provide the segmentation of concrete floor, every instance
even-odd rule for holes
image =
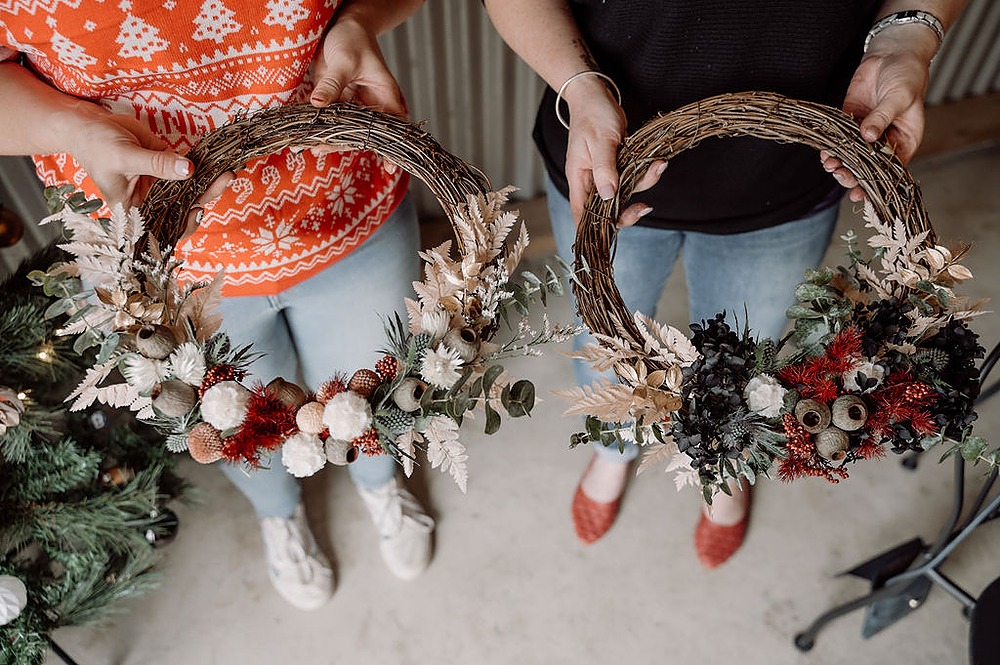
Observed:
[[[752,525],[744,548],[722,568],[707,572],[696,560],[690,538],[699,510],[695,491],[676,492],[669,477],[650,471],[631,484],[618,522],[608,536],[590,547],[577,543],[569,518],[569,500],[589,453],[567,450],[567,435],[575,423],[561,417],[564,404],[549,391],[573,385],[569,362],[551,350],[542,358],[508,364],[512,372],[533,379],[543,401],[529,420],[507,422],[493,438],[466,429],[471,474],[467,496],[436,470],[418,471],[417,486],[438,519],[436,556],[427,574],[415,582],[399,583],[385,571],[377,553],[375,534],[342,469],[329,469],[306,481],[307,501],[320,543],[335,561],[339,583],[333,602],[319,612],[305,613],[290,608],[272,591],[264,572],[259,532],[248,505],[217,471],[186,461],[182,470],[205,491],[206,504],[176,507],[182,523],[178,538],[164,550],[162,589],[126,604],[125,612],[97,626],[62,629],[53,636],[80,664],[370,665],[443,664],[737,663],[741,665],[958,664],[966,662],[968,625],[957,602],[937,587],[918,611],[871,639],[861,639],[861,613],[841,618],[821,634],[813,651],[802,655],[792,645],[792,637],[827,607],[868,591],[865,581],[833,576],[874,554],[916,536],[934,540],[951,507],[951,465],[938,465],[933,453],[915,473],[902,468],[897,457],[853,467],[851,479],[837,487],[812,478],[789,485],[767,481],[756,490]],[[977,276],[963,293],[995,297],[1000,271],[1000,144],[926,158],[914,164],[932,221],[942,239],[976,242],[967,264]],[[975,595],[999,574],[1000,524],[987,524],[951,556],[943,570]],[[983,404],[978,433],[1000,441],[1000,402]],[[533,259],[545,258],[544,208],[536,203],[521,207],[539,238]],[[680,275],[659,318],[680,325]],[[996,314],[975,324],[987,349],[1000,340]],[[563,300],[550,309],[555,320],[569,321],[569,303]],[[861,220],[847,206],[840,224],[862,230]],[[832,247],[829,264],[843,261],[840,245]],[[969,473],[973,490],[982,474],[976,469]]]

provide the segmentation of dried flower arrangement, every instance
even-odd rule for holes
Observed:
[[[627,439],[647,446],[639,470],[664,461],[679,486],[698,485],[707,499],[741,476],[752,483],[775,466],[781,480],[817,475],[835,483],[848,476],[847,463],[883,456],[886,451],[924,450],[947,441],[967,459],[1000,464],[1000,448],[988,452],[985,440],[971,433],[980,381],[975,361],[985,353],[967,324],[981,309],[955,293],[955,286],[973,276],[960,262],[968,248],[949,249],[938,244],[927,219],[916,183],[888,147],[863,143],[855,121],[836,109],[764,92],[715,96],[655,119],[627,140],[618,158],[623,182],[616,199],[605,202],[593,196],[577,233],[575,292],[581,316],[598,341],[576,354],[602,372],[613,368],[620,380],[560,392],[574,403],[565,413],[586,416],[586,431],[573,435],[572,444],[595,440],[610,446]],[[639,314],[629,316],[614,284],[610,256],[618,210],[648,164],[694,146],[704,137],[740,135],[805,144],[835,154],[857,177],[867,195],[864,211],[870,253],[862,252],[855,234],[844,235],[849,265],[808,272],[795,293],[798,303],[787,311],[795,329],[782,340],[756,339],[748,329],[733,330],[723,315],[691,325],[692,338]]]
[[[464,419],[476,410],[485,414],[485,433],[497,432],[503,410],[512,418],[530,414],[536,398],[532,382],[508,376],[500,361],[511,356],[537,354],[537,345],[564,340],[578,332],[574,326],[552,325],[545,316],[539,331],[527,319],[530,304],[562,292],[565,266],[545,269],[544,277],[514,271],[530,239],[516,212],[504,211],[511,187],[493,193],[480,172],[443,150],[429,134],[398,118],[344,104],[320,110],[304,106],[272,109],[236,121],[204,137],[187,156],[197,165],[194,177],[186,182],[156,182],[141,209],[113,209],[109,218],[95,220],[92,214],[103,206],[66,186],[48,191],[52,220],[61,220],[70,238],[61,246],[76,258],[32,277],[55,299],[51,315],[71,313],[63,333],[76,336],[77,348],[99,347],[94,364],[69,398],[75,411],[96,402],[133,409],[138,418],[163,430],[171,451],[187,451],[202,464],[224,459],[254,469],[278,451],[287,470],[298,477],[314,474],[327,463],[347,464],[360,455],[392,454],[410,475],[420,449],[433,467],[448,473],[464,492],[467,484],[467,455],[458,433]],[[169,258],[193,201],[220,173],[237,168],[251,158],[291,146],[304,147],[324,144],[371,150],[424,180],[451,218],[459,257],[451,258],[451,240],[423,253],[425,275],[414,286],[417,298],[406,300],[407,322],[398,317],[386,322],[383,356],[374,366],[331,378],[313,392],[278,377],[266,385],[243,385],[257,356],[250,347],[233,348],[214,309],[221,296],[222,274],[209,283],[183,284],[180,262]],[[511,332],[505,342],[493,339],[504,326]]]

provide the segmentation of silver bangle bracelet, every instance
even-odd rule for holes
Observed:
[[[891,26],[909,24],[921,24],[926,26],[934,32],[937,38],[939,49],[944,40],[944,30],[941,21],[931,13],[920,10],[907,10],[890,14],[877,21],[868,32],[864,42],[863,52],[867,52],[872,39],[885,29]]]
[[[588,75],[593,75],[603,79],[607,82],[617,98],[617,103],[621,106],[622,97],[619,89],[613,80],[607,75],[601,72],[594,70],[584,70],[569,77],[560,87],[557,93],[555,104],[555,110],[556,116],[560,123],[568,130],[570,127],[568,122],[564,117],[561,110],[560,102],[562,101],[563,95],[570,83],[579,78]]]

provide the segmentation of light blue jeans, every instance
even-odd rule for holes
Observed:
[[[753,335],[762,338],[779,339],[787,323],[785,312],[794,301],[794,287],[803,280],[804,270],[818,266],[827,248],[836,223],[838,206],[833,205],[798,220],[755,231],[721,235],[633,226],[619,229],[613,263],[615,281],[627,309],[653,316],[673,267],[682,250],[688,294],[689,318],[693,322],[711,319],[725,310],[729,325],[739,324],[738,330],[748,323]],[[571,262],[576,231],[568,200],[548,181],[548,207],[558,253]],[[639,454],[637,445],[627,445],[623,451],[595,443],[596,452],[624,461],[633,459]],[[577,385],[588,385],[602,375],[582,361],[573,360]],[[574,347],[579,348],[595,339],[588,333],[574,337]],[[687,325],[672,321],[675,327],[690,335]]]
[[[411,197],[407,196],[378,230],[350,254],[309,279],[272,296],[246,296],[225,298],[222,303],[223,327],[235,346],[253,344],[253,350],[266,354],[254,362],[246,384],[282,377],[313,389],[337,373],[351,375],[356,369],[373,366],[385,341],[383,318],[398,312],[405,320],[404,297],[414,297],[412,282],[420,276],[418,223]],[[239,465],[220,462],[220,468],[252,504],[258,517],[291,517],[301,497],[298,481],[284,469],[278,452],[268,461],[268,468],[245,473]],[[347,468],[352,479],[361,488],[372,489],[382,486],[394,476],[398,465],[391,456],[362,456]]]

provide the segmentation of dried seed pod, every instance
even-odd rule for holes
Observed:
[[[323,421],[323,417],[325,406],[319,402],[314,401],[303,404],[298,410],[296,414],[296,423],[301,431],[310,434],[320,434],[326,427]]]
[[[327,440],[325,445],[325,449],[328,461],[332,464],[343,466],[353,462],[359,457],[359,451],[351,442],[332,438]]]
[[[480,347],[480,339],[476,330],[471,327],[466,327],[459,329],[450,329],[443,339],[444,344],[456,352],[459,357],[466,363],[470,362],[475,359],[478,355]]]
[[[189,433],[187,438],[189,455],[197,462],[204,464],[210,464],[222,458],[224,442],[220,432],[207,422],[202,422],[195,425]]]
[[[357,370],[352,376],[348,383],[348,389],[359,394],[366,399],[369,399],[374,391],[382,382],[382,380],[378,373],[371,369],[363,368]]]
[[[15,427],[19,424],[21,417],[21,411],[16,408],[15,406],[5,402],[0,402],[0,425],[11,428]]]
[[[828,427],[815,435],[814,441],[818,454],[825,459],[834,461],[838,461],[844,458],[849,445],[849,438],[847,433],[835,427]]]
[[[470,322],[474,322],[482,316],[483,311],[482,304],[478,297],[474,296],[470,296],[465,301],[463,309],[463,314],[466,320]]]
[[[168,417],[179,417],[185,415],[195,406],[197,399],[197,393],[193,387],[179,380],[168,380],[159,384],[154,388],[152,406]]]
[[[796,405],[794,411],[796,419],[800,422],[806,431],[811,434],[815,434],[826,429],[830,425],[831,419],[831,414],[828,406],[812,399],[805,399],[799,401]]]
[[[393,391],[392,398],[395,403],[402,411],[411,412],[418,410],[420,407],[420,400],[427,387],[426,383],[418,379],[411,377],[407,377],[401,381],[399,385]]]
[[[868,409],[861,397],[853,394],[845,394],[835,400],[831,408],[832,424],[842,430],[848,432],[857,430],[864,426],[868,416]]]
[[[177,341],[173,332],[166,325],[144,325],[135,332],[135,345],[138,352],[145,357],[153,359],[166,359],[177,346]]]
[[[278,377],[272,380],[266,387],[266,391],[275,397],[284,405],[292,409],[297,409],[308,401],[308,397],[303,389],[295,384]]]

